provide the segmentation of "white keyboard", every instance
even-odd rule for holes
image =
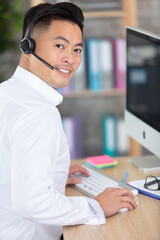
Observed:
[[[87,177],[83,174],[78,172],[74,174],[73,174],[69,177],[77,177],[81,179],[82,180],[81,183],[79,183],[71,186],[74,188],[78,190],[88,196],[92,198],[94,198],[99,194],[105,190],[106,188],[111,187],[126,188],[130,190],[135,196],[138,194],[138,190],[135,189],[131,187],[126,184],[116,180],[116,179],[110,177],[105,174],[102,173],[97,170],[85,165],[82,165],[83,167],[87,169],[90,175],[91,176]]]

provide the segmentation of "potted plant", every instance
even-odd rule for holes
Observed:
[[[22,15],[21,11],[22,3],[20,0],[11,0],[13,1],[7,0],[1,0],[0,7],[0,55],[2,56],[4,55],[6,51],[15,49],[16,50],[17,43],[16,38],[18,32],[22,26]],[[4,68],[0,69],[0,81],[3,81],[5,73],[4,73],[3,69]]]

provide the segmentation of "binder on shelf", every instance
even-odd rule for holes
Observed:
[[[59,89],[59,91],[62,95],[66,95],[70,94],[73,90],[73,78],[71,79],[70,80],[69,84],[65,87]]]
[[[125,128],[125,124],[124,119],[125,118],[121,117],[117,119],[117,151],[119,156],[121,156],[128,155],[129,147],[129,139],[126,133]]]
[[[115,78],[115,87],[119,89],[125,89],[125,85],[126,65],[126,43],[124,39],[118,38],[120,39],[115,39],[113,40],[114,56],[114,60]]]
[[[101,74],[100,57],[100,40],[97,38],[90,38],[92,39],[87,39],[86,42],[87,59],[88,81],[89,89],[95,91],[101,90],[102,88],[102,79]]]
[[[73,118],[71,117],[64,117],[66,118],[62,118],[62,120],[64,131],[66,135],[67,140],[70,152],[71,159],[72,158],[73,158],[75,154],[74,137],[74,129]]]
[[[74,134],[75,150],[75,154],[73,159],[79,159],[84,157],[83,146],[83,116],[79,114],[77,114],[74,118]]]
[[[101,63],[102,81],[102,89],[109,89],[114,87],[114,75],[113,58],[113,53],[112,42],[108,39],[102,39],[100,42],[100,49]]]
[[[102,118],[103,134],[103,152],[111,157],[113,157],[117,155],[117,142],[116,137],[117,139],[116,133],[117,135],[116,126],[116,117],[113,115],[107,115],[109,116],[105,116]]]
[[[62,118],[62,122],[66,136],[70,152],[71,159],[73,159],[82,158],[83,156],[82,136],[82,117],[78,115],[76,116],[70,117],[66,117]]]
[[[87,82],[86,79],[86,60],[85,47],[83,47],[83,50],[81,56],[81,61],[80,65],[75,74],[73,77],[73,90],[77,92],[79,92],[85,90],[87,88],[86,83]]]

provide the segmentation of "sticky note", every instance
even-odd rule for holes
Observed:
[[[114,159],[107,155],[102,155],[98,156],[89,157],[86,159],[87,161],[88,162],[92,164],[93,165],[97,165],[108,164],[112,164],[116,161]]]
[[[113,161],[115,162],[111,164],[107,164],[95,165],[90,164],[92,163],[86,162],[86,165],[99,169],[107,168],[111,167],[116,166],[118,162],[117,161]]]

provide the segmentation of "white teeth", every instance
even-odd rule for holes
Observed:
[[[57,69],[60,71],[64,73],[69,73],[71,71],[63,69]]]

